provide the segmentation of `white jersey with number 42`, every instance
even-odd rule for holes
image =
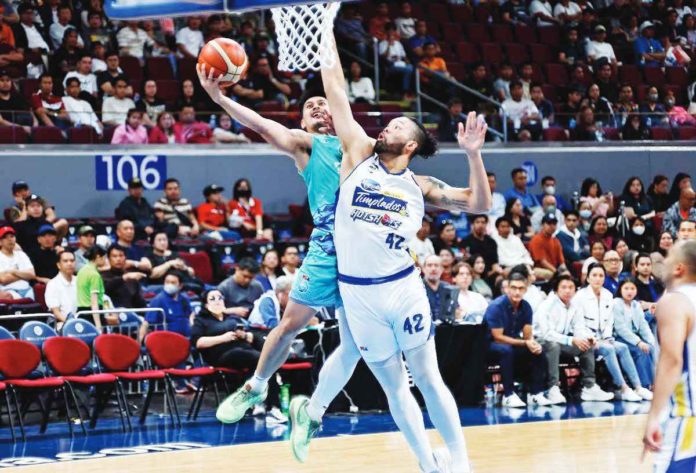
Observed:
[[[339,274],[360,278],[382,278],[392,275],[413,265],[414,261],[407,246],[421,227],[424,214],[424,201],[423,194],[410,168],[394,174],[389,173],[377,156],[373,155],[360,163],[340,186],[336,210],[334,242],[336,247]]]

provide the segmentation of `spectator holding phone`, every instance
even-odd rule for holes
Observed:
[[[262,285],[254,278],[259,272],[258,262],[249,257],[240,260],[233,275],[221,282],[218,286],[218,290],[224,297],[226,307],[225,314],[246,318],[249,314],[254,305],[255,301],[260,298],[264,291]]]

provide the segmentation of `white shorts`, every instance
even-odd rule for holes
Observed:
[[[414,269],[411,273],[402,278],[387,282],[374,284],[353,284],[339,280],[339,287],[350,329],[356,344],[366,362],[377,362],[385,360],[397,353],[418,347],[426,343],[434,331],[429,303],[424,285],[418,271]]]
[[[685,417],[681,418],[669,418],[663,425],[663,440],[661,450],[654,457],[654,473],[692,473],[696,471],[696,417]]]

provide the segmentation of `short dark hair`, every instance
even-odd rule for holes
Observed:
[[[121,252],[126,253],[126,249],[121,246],[118,244],[113,244],[108,248],[107,252],[107,256],[111,256],[113,252]]]
[[[477,219],[483,218],[487,223],[489,220],[489,219],[488,215],[484,214],[476,214],[474,215],[470,215],[468,218],[472,225]]]
[[[434,42],[432,41],[428,41],[424,43],[423,48],[424,49],[430,46],[436,46],[438,45]]]
[[[651,262],[652,264],[652,259],[649,253],[645,252],[640,252],[635,256],[634,263],[636,266],[637,267],[639,260],[643,258],[648,258]]]
[[[487,177],[494,177],[495,179],[496,175],[494,172],[493,172],[489,171],[485,174],[487,174]]]
[[[170,240],[168,234],[163,230],[156,230],[150,235],[149,240],[150,246],[154,245],[155,240],[158,235],[163,234],[166,236],[168,241]]]
[[[638,285],[637,282],[635,278],[631,276],[621,280],[616,290],[615,294],[617,298],[621,298],[621,291],[623,287],[627,284],[633,284],[637,289]]]
[[[317,84],[311,88],[307,89],[302,95],[299,102],[299,106],[300,114],[303,109],[306,103],[310,98],[317,97],[321,97],[326,98],[326,94],[323,88]]]
[[[529,268],[524,264],[517,264],[510,269],[510,273],[517,273],[522,275],[526,278],[525,279],[529,278],[530,273],[529,272]]]
[[[173,276],[177,278],[178,278],[179,284],[183,284],[183,276],[181,272],[177,270],[168,270],[165,274],[163,278],[163,280],[168,276]]]
[[[45,72],[41,74],[38,79],[39,79],[39,83],[42,79],[46,78],[50,78],[53,79],[53,76],[50,74],[46,72]],[[76,77],[75,79],[77,79]]]
[[[124,78],[120,76],[115,78],[112,81],[112,86],[115,87],[116,87],[119,82],[122,82],[126,84],[127,87],[128,85],[128,83],[125,78]]]
[[[511,177],[513,178],[518,174],[522,172],[527,173],[527,172],[524,168],[518,167],[516,168],[514,168],[511,172]]]
[[[71,7],[67,4],[63,3],[64,4],[60,4],[57,8],[58,11],[67,9],[71,11],[72,13],[72,11]]]
[[[596,262],[592,263],[588,266],[587,273],[588,276],[594,269],[601,269],[605,275],[606,277],[606,270],[602,264],[603,263]]]
[[[74,258],[75,252],[72,248],[67,247],[69,248],[65,248],[60,254],[58,260],[59,261],[63,254],[72,254]]]
[[[137,113],[141,115],[142,118],[143,113],[144,112],[136,108],[132,108],[128,110],[127,115],[127,119],[130,119],[133,114]]]
[[[512,82],[511,80],[509,87],[511,90],[518,87],[521,88],[523,87],[522,82],[518,80],[513,80]]]
[[[552,283],[552,287],[554,292],[557,292],[560,285],[563,281],[569,281],[573,283],[576,288],[577,288],[577,281],[571,275],[567,274],[561,274],[559,275],[553,279]]]
[[[180,185],[180,183],[178,179],[174,178],[167,178],[164,183],[164,187],[171,183],[175,183],[178,185]]]
[[[106,256],[107,252],[101,245],[95,244],[84,253],[85,258],[89,261],[95,261],[97,257],[101,257]]]
[[[114,56],[119,57],[119,54],[117,50],[110,50],[105,53],[105,59],[107,59]]]
[[[572,209],[565,212],[564,216],[567,217],[571,215],[573,215],[577,217],[579,219],[580,217],[578,211]]]
[[[78,78],[76,77],[71,77],[66,80],[66,87],[72,86],[71,85],[72,83],[77,82],[78,85],[80,85],[80,82]]]
[[[414,139],[418,144],[418,146],[412,156],[419,155],[422,159],[427,159],[437,153],[438,149],[438,144],[436,140],[425,128],[422,124],[413,118],[409,119],[415,124],[416,128]]]
[[[532,82],[530,86],[530,91],[535,88],[541,88],[543,92],[543,86],[541,83],[537,82]]]
[[[237,270],[242,271],[248,271],[253,274],[257,274],[260,269],[258,264],[255,259],[249,257],[245,257],[240,260],[237,265]]]
[[[459,104],[463,104],[463,102],[460,98],[456,97],[452,98],[447,102],[448,107],[451,107],[452,105]]]
[[[495,220],[495,226],[497,229],[500,225],[501,224],[506,222],[510,225],[512,225],[512,224],[511,220],[507,217],[506,216],[502,216]]]
[[[523,282],[526,286],[528,283],[528,279],[523,273],[513,271],[508,274],[507,281],[510,283],[516,281]]]
[[[556,182],[556,178],[550,175],[545,175],[547,176],[542,177],[541,182],[542,185],[546,182],[550,180],[552,180],[555,182]]]

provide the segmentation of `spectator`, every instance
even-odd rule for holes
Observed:
[[[650,129],[646,127],[644,120],[642,120],[640,114],[629,114],[621,130],[621,136],[622,140],[645,140],[650,138]]]
[[[458,289],[441,280],[443,272],[442,262],[440,257],[436,255],[426,257],[423,267],[425,286],[430,306],[431,313],[434,320],[445,321],[454,321],[457,307]]]
[[[506,100],[511,98],[510,86],[513,79],[514,71],[511,64],[507,63],[502,63],[498,70],[498,77],[493,84],[493,88],[496,96],[499,101],[503,102]]]
[[[630,232],[627,234],[626,239],[627,246],[636,251],[650,253],[652,250],[654,245],[653,236],[650,234],[646,234],[646,222],[640,217],[636,217],[631,223]]]
[[[157,98],[157,86],[155,80],[145,80],[143,87],[142,96],[136,103],[136,109],[143,112],[143,124],[146,126],[151,128],[156,126],[157,120],[160,114],[166,110],[166,104]]]
[[[542,226],[541,220],[545,215],[554,214],[558,222],[564,222],[564,216],[560,209],[558,208],[555,196],[547,194],[540,198],[542,206],[533,213],[530,220],[532,225],[532,228],[535,233],[540,231]]]
[[[105,54],[106,70],[101,72],[97,76],[97,84],[100,96],[107,97],[116,95],[115,82],[118,79],[123,79],[127,84],[125,96],[132,97],[133,95],[133,90],[129,83],[129,77],[124,73],[120,67],[120,59],[117,51],[112,51]],[[147,90],[144,86],[143,94],[147,96]],[[147,85],[148,81],[144,84]]]
[[[501,8],[501,16],[502,22],[515,25],[518,24],[528,24],[532,22],[527,11],[526,3],[520,0],[511,0],[504,3]]]
[[[271,249],[265,252],[262,257],[260,266],[260,270],[255,279],[261,284],[264,291],[267,292],[275,289],[279,273],[279,256],[277,250]]]
[[[85,94],[81,94],[81,98],[89,101],[94,99],[97,95],[98,91],[96,76],[91,72],[92,66],[92,58],[88,55],[84,55],[79,60],[75,71],[68,72],[63,80],[63,84],[65,88],[68,79],[74,77],[80,81],[80,90]]]
[[[265,32],[259,32],[254,38],[254,44],[253,53],[250,60],[253,64],[261,57],[268,59],[269,63],[274,74],[278,74],[278,56],[274,53],[275,49],[271,47],[271,37]]]
[[[580,40],[577,27],[572,27],[567,30],[565,41],[561,45],[558,55],[558,61],[568,66],[581,65],[586,61],[586,56],[585,49]]]
[[[511,125],[519,141],[527,141],[539,139],[541,132],[541,117],[537,108],[533,101],[529,99],[523,98],[523,87],[521,82],[517,81],[513,81],[510,85],[510,91],[511,97],[503,101],[501,108]]]
[[[218,290],[223,294],[226,307],[225,314],[244,318],[248,317],[255,301],[260,298],[264,291],[260,283],[254,279],[259,271],[259,265],[251,258],[243,258],[238,264],[233,275],[228,277],[218,285]]]
[[[634,280],[637,292],[636,299],[640,304],[642,310],[650,313],[650,318],[654,315],[656,302],[658,301],[664,292],[665,288],[662,282],[654,277],[653,270],[652,260],[649,254],[645,253],[640,253],[636,256],[634,266],[635,280]]]
[[[442,269],[443,269],[440,279],[444,282],[451,284],[453,283],[453,276],[452,269],[456,261],[456,257],[454,253],[451,249],[443,248],[438,254],[441,260]]]
[[[590,204],[593,216],[604,216],[604,217],[613,212],[613,196],[611,192],[604,195],[598,181],[592,178],[587,178],[582,181],[580,196],[580,202],[587,202]]]
[[[534,82],[531,86],[531,100],[539,112],[539,115],[542,121],[542,126],[544,129],[551,125],[555,125],[554,107],[552,103],[544,97],[544,94],[542,85]]]
[[[696,22],[693,15],[690,13],[688,13],[682,17],[682,23],[680,32],[680,36],[684,37],[692,48],[696,42]]]
[[[655,26],[651,21],[647,20],[642,22],[639,29],[640,35],[633,44],[637,64],[648,67],[659,67],[663,65],[666,55],[662,44],[654,38],[655,32]]]
[[[255,30],[254,25],[251,21],[245,20],[247,21],[243,21],[239,27],[239,34],[236,39],[238,43],[244,47],[245,51],[252,52],[253,50],[253,39],[255,34]]]
[[[22,180],[19,180],[12,183],[12,192],[15,205],[10,209],[10,220],[15,221],[23,215],[21,215],[26,209],[26,200],[30,198],[33,194],[31,191],[27,182]],[[39,202],[43,212],[43,217],[50,223],[56,224],[58,229],[67,233],[67,221],[63,219],[58,219],[56,215],[54,207],[49,204],[45,199],[35,196]]]
[[[439,229],[445,221],[451,223],[454,228],[456,235],[455,241],[458,242],[467,237],[470,233],[470,217],[465,213],[445,211],[439,214],[436,219],[436,225]],[[451,245],[447,247],[459,255],[460,253],[460,249]]]
[[[607,251],[607,248],[602,241],[596,241],[590,244],[590,255],[583,263],[581,270],[581,283],[585,284],[587,276],[589,266],[594,263],[599,263],[601,264],[604,260],[605,255]]]
[[[206,292],[203,296],[204,305],[199,314],[194,318],[191,330],[191,343],[201,354],[205,362],[212,366],[223,367],[240,370],[254,370],[260,357],[260,350],[262,346],[262,338],[251,332],[245,331],[238,318],[229,316],[229,308],[226,308],[223,294],[218,290],[214,289]],[[269,381],[267,402],[268,406],[279,405],[279,387],[274,376]],[[269,416],[277,422],[288,419],[274,407],[269,411]]]
[[[275,288],[267,291],[256,301],[249,317],[249,323],[253,326],[261,326],[270,329],[275,328],[278,324],[286,307],[289,300],[289,296],[292,286],[292,280],[286,276],[281,276],[277,279]],[[309,325],[315,325],[318,321],[315,316]]]
[[[84,256],[89,262],[78,271],[76,280],[77,292],[77,300],[78,312],[85,311],[95,312],[104,309],[104,298],[105,292],[104,281],[98,268],[103,267],[107,264],[107,253],[105,249],[98,245],[94,245],[84,253]],[[118,318],[110,314],[92,314],[93,320],[96,327],[101,333],[102,325],[102,321],[111,325],[118,323]]]
[[[677,233],[677,239],[680,241],[692,239],[696,238],[696,222],[692,220],[682,220],[679,225]]]
[[[127,111],[126,123],[117,126],[112,137],[111,144],[148,144],[148,136],[147,129],[142,124],[143,112],[134,108]]]
[[[47,219],[44,210],[44,202],[42,198],[32,193],[26,200],[25,206],[13,225],[17,235],[17,240],[23,251],[30,255],[38,249],[38,245],[37,238],[39,230],[43,225],[52,225]],[[55,220],[53,226],[61,238],[66,234],[68,225],[65,219]]]
[[[362,19],[357,12],[357,8],[353,5],[346,5],[341,8],[341,16],[336,20],[335,27],[335,31],[338,41],[349,46],[360,58],[365,60],[368,56],[367,51],[369,35],[365,30],[362,23]]]
[[[39,78],[40,87],[39,91],[33,95],[31,101],[33,110],[42,126],[47,126],[51,127],[58,126],[63,129],[69,127],[69,118],[61,98],[53,95],[53,79],[51,75],[45,73]]]
[[[691,177],[689,174],[682,172],[678,172],[673,180],[669,193],[668,207],[672,205],[678,201],[680,197],[681,191],[686,188],[691,188]]]
[[[669,251],[672,247],[674,243],[671,233],[663,230],[659,235],[657,241],[657,248],[650,255],[653,267],[652,274],[659,280],[664,280],[666,275],[664,273],[664,261]]]
[[[152,264],[145,255],[145,251],[143,247],[134,244],[135,236],[135,228],[133,223],[129,220],[120,220],[116,226],[116,234],[117,238],[116,243],[121,250],[125,252],[126,258],[125,265],[125,269],[130,270],[138,270],[147,273],[152,269]]]
[[[107,70],[107,65],[105,61],[106,49],[103,44],[99,42],[94,42],[89,49],[90,49],[92,58],[92,71],[96,76],[101,72]]]
[[[497,246],[498,262],[503,269],[506,276],[511,268],[519,264],[533,265],[533,260],[519,237],[513,234],[511,225],[509,219],[505,217],[499,217],[496,221],[496,231],[492,236]]]
[[[673,0],[673,7],[678,16],[678,24],[681,25],[685,20],[686,15],[691,15],[693,14],[692,10],[689,6],[685,6],[683,0]]]
[[[288,102],[288,98],[291,94],[291,90],[290,86],[274,77],[268,58],[260,57],[253,66],[253,72],[246,78],[233,86],[232,90],[240,103],[248,107],[252,108],[264,101],[277,101],[286,106]]]
[[[149,239],[151,247],[146,257],[153,267],[149,275],[147,290],[152,291],[157,291],[161,290],[164,283],[164,279],[167,273],[173,271],[177,272],[182,283],[187,287],[191,287],[197,289],[194,281],[195,271],[182,260],[177,253],[171,250],[168,236],[166,232],[159,230],[155,230]]]
[[[175,139],[177,143],[188,144],[208,144],[212,142],[212,131],[207,123],[197,121],[195,107],[184,105],[179,112],[179,122],[174,123],[173,127]]]
[[[125,26],[120,29],[116,37],[119,49],[120,55],[133,56],[143,61],[145,57],[145,47],[155,48],[156,44],[155,40],[150,37],[144,30],[139,28],[137,21],[127,21]]]
[[[536,25],[539,27],[553,26],[562,23],[554,17],[551,4],[546,0],[534,0],[530,3],[529,12],[533,20],[536,20]]]
[[[505,215],[506,201],[502,193],[496,191],[497,185],[497,178],[495,173],[488,171],[487,173],[487,177],[492,197],[492,204],[491,209],[488,214],[490,221],[496,222],[498,218]]]
[[[399,76],[401,79],[401,93],[406,94],[410,93],[414,68],[409,62],[409,60],[395,27],[392,25],[387,25],[387,38],[379,42],[379,53],[385,62],[387,76]]]
[[[581,107],[585,106],[589,106],[592,110],[599,126],[603,125],[608,126],[612,125],[615,121],[612,106],[606,98],[600,96],[600,92],[599,85],[593,83],[588,89],[587,94],[587,98],[582,102]]]
[[[125,80],[121,78],[117,78],[113,84],[115,91],[115,95],[105,98],[102,105],[102,119],[104,124],[115,126],[125,124],[128,117],[128,113],[131,109],[135,109],[135,104],[132,99],[127,97],[127,84]]]
[[[624,277],[630,274],[630,269],[633,263],[632,258],[632,254],[634,254],[634,251],[630,249],[625,239],[620,237],[614,239],[612,249],[618,253],[619,257],[624,265],[626,269],[626,273],[622,273]]]
[[[112,36],[112,35],[108,29],[104,27],[104,21],[101,13],[96,11],[90,11],[87,13],[88,21],[88,25],[82,29],[85,40],[85,47],[92,49],[95,44],[100,44],[107,50],[113,50],[115,45]]]
[[[643,216],[653,211],[652,201],[647,196],[643,184],[640,178],[636,176],[631,176],[626,182],[619,198],[619,200],[625,202],[625,207],[624,209],[626,217],[631,220],[638,216]]]
[[[43,29],[48,30],[52,24],[58,21],[60,2],[60,0],[47,0],[38,9],[36,16],[36,21]]]
[[[601,24],[594,27],[593,39],[587,43],[586,52],[589,63],[592,64],[603,58],[609,61],[609,64],[614,67],[618,64],[614,50],[611,44],[606,41],[606,28]]]
[[[60,253],[64,251],[62,247],[57,245],[57,236],[55,228],[49,224],[45,224],[40,227],[37,234],[37,248],[29,255],[35,270],[36,277],[36,281],[45,284],[51,279],[57,275],[58,271],[57,265]]]
[[[480,255],[471,255],[468,261],[469,264],[472,268],[473,274],[472,290],[480,294],[488,301],[492,300],[493,296],[493,292],[490,286],[484,278],[485,274],[486,266],[484,258]]]
[[[492,98],[494,95],[494,87],[489,77],[488,70],[485,64],[481,63],[475,63],[472,67],[472,72],[470,76],[464,80],[464,84],[468,87],[476,91],[485,97]],[[492,107],[490,102],[483,100],[465,91],[464,96],[467,110],[475,110],[481,113],[495,113],[495,107]]]
[[[580,103],[582,99],[581,90],[577,87],[571,87],[567,94],[567,101],[561,105],[557,119],[557,124],[567,129],[574,130],[577,121],[576,118],[580,110]]]
[[[531,88],[534,70],[532,64],[527,62],[520,65],[519,70],[519,76],[518,81],[522,84],[523,90],[522,98],[531,100]]]
[[[580,262],[589,256],[589,241],[578,229],[579,219],[579,215],[575,210],[571,210],[565,213],[565,225],[561,227],[555,236],[560,242],[563,250],[564,260],[569,263]]]
[[[438,235],[433,241],[433,245],[435,253],[439,253],[441,249],[445,248],[452,249],[460,244],[454,224],[448,220],[441,221],[439,228]]]
[[[587,332],[582,314],[572,301],[576,293],[576,285],[574,279],[568,275],[561,275],[553,281],[553,291],[534,314],[533,319],[534,333],[538,335],[547,364],[548,393],[547,398],[552,404],[561,404],[567,401],[558,388],[559,374],[559,364],[561,355],[573,357],[580,359],[582,388],[581,395],[581,401],[608,401],[614,398],[614,394],[603,391],[596,383],[595,370],[595,359],[592,339]]]
[[[127,220],[133,223],[135,230],[135,238],[139,240],[145,239],[154,232],[155,222],[154,212],[151,206],[147,200],[143,195],[143,183],[139,178],[135,177],[128,181],[128,196],[122,200],[116,210],[115,215],[118,220]]]
[[[18,24],[13,25],[13,30],[16,48],[23,49],[28,52],[34,53],[40,57],[46,55],[51,49],[48,44],[48,40],[39,30],[34,23],[35,13],[35,9],[31,3],[26,2],[19,5],[17,9],[20,20]]]
[[[556,203],[557,208],[562,212],[572,210],[572,206],[557,192],[557,182],[554,176],[547,175],[543,176],[540,182],[543,193],[537,195],[537,198],[540,203],[545,195],[551,195],[555,197]]]
[[[241,238],[238,232],[232,231],[227,228],[227,209],[226,204],[222,195],[224,188],[215,184],[211,184],[204,188],[203,193],[206,201],[198,206],[197,211],[198,221],[204,235],[217,240],[238,240]]]
[[[157,124],[151,130],[147,141],[151,144],[172,144],[178,142],[174,129],[175,121],[171,112],[164,111],[158,115]]]
[[[177,226],[178,235],[189,237],[196,237],[200,232],[197,220],[193,211],[193,207],[187,199],[181,197],[180,182],[174,178],[170,178],[165,181],[164,194],[154,205],[154,210],[164,212],[164,222]]]
[[[62,326],[69,317],[74,317],[77,312],[77,281],[75,275],[75,257],[73,251],[67,250],[60,253],[57,263],[58,274],[47,283],[45,291],[45,298],[46,306],[53,315],[54,319],[53,323],[57,331],[61,330]]]
[[[665,112],[667,113],[670,126],[674,128],[681,126],[692,126],[696,125],[696,118],[689,114],[685,108],[680,106],[676,105],[676,99],[673,91],[668,89],[665,93],[664,100],[664,104]]]
[[[531,223],[525,213],[521,199],[512,197],[506,201],[505,217],[507,217],[511,224],[514,234],[521,238],[524,242],[530,240],[534,235],[532,228]]]
[[[395,19],[394,23],[399,37],[404,40],[408,40],[416,34],[416,19],[412,17],[412,6],[410,1],[405,1],[401,3],[399,16]]]
[[[80,59],[86,54],[83,49],[78,46],[78,33],[73,27],[65,31],[60,47],[56,50],[51,59],[51,71],[55,74],[58,79],[63,78],[68,72],[73,72],[77,69]],[[90,63],[90,71],[91,73],[92,63]]]
[[[612,248],[614,239],[609,230],[607,218],[603,216],[595,216],[592,221],[588,233],[588,238],[591,244],[596,241],[600,241],[604,244],[605,248]]]
[[[453,80],[453,79],[447,68],[447,64],[443,58],[439,56],[439,48],[436,43],[425,43],[423,46],[423,54],[419,63],[421,70],[418,70],[422,86],[428,94],[440,99],[444,102],[453,94],[450,85],[442,80],[440,76],[445,79]],[[423,73],[423,69],[427,69],[430,73]]]
[[[264,214],[261,200],[252,196],[252,191],[250,183],[247,179],[243,178],[236,181],[233,187],[233,193],[232,198],[228,203],[228,212],[231,228],[238,229],[243,237],[253,237],[266,239],[272,241],[273,239],[273,233],[264,220]]]
[[[580,218],[578,228],[585,238],[589,237],[588,236],[589,229],[591,225],[592,213],[592,206],[588,201],[584,201],[580,200],[578,206],[578,214]]]
[[[161,309],[165,312],[147,312],[144,322],[140,325],[140,340],[143,340],[148,331],[150,325],[154,325],[155,330],[161,330],[166,318],[166,330],[180,334],[188,338],[191,333],[191,321],[194,315],[189,298],[184,292],[183,277],[181,273],[175,270],[168,270],[163,279],[163,289],[148,303],[148,308],[155,309]]]
[[[635,299],[637,291],[635,279],[626,279],[619,285],[617,293],[618,297],[614,300],[613,311],[617,340],[628,347],[635,364],[642,386],[649,389],[654,384],[654,367],[655,338],[645,318],[640,305]]]
[[[66,90],[67,94],[62,99],[65,109],[68,114],[69,119],[74,127],[87,126],[91,126],[100,137],[103,133],[103,126],[96,115],[90,103],[79,98],[80,94],[80,83],[78,78],[74,77],[66,80]]]
[[[72,10],[70,6],[66,4],[58,6],[58,21],[51,24],[49,30],[51,41],[52,41],[53,49],[57,49],[61,46],[65,32],[70,29],[76,29],[71,23],[72,19]],[[77,43],[80,48],[84,48],[84,41],[78,34]]]
[[[514,391],[514,372],[521,367],[531,367],[532,382],[529,386],[529,391],[527,403],[538,405],[550,405],[549,400],[543,395],[543,384],[545,372],[541,345],[533,338],[532,327],[532,310],[529,304],[523,298],[527,288],[527,279],[519,273],[511,273],[508,279],[508,286],[507,293],[494,300],[488,307],[485,314],[485,318],[490,331],[492,341],[489,350],[489,357],[501,366],[501,375],[504,388],[503,407],[520,408],[526,405],[517,395]]]
[[[281,258],[281,263],[282,265],[281,270],[283,274],[292,278],[293,280],[295,277],[300,263],[298,247],[290,245],[285,247],[285,249]]]
[[[427,27],[427,22],[424,20],[418,20],[416,23],[416,34],[408,39],[408,46],[415,59],[419,59],[425,55],[425,45],[429,43],[435,44],[436,52],[439,52],[439,47],[435,38],[428,34]]]
[[[453,267],[454,279],[458,289],[457,306],[455,313],[455,321],[469,323],[481,323],[486,310],[488,306],[488,302],[481,294],[471,291],[470,287],[473,281],[473,269],[466,263],[458,263]]]
[[[665,212],[662,229],[671,233],[672,237],[675,238],[681,222],[685,220],[696,222],[696,209],[694,205],[696,202],[696,193],[691,187],[687,187],[681,190],[678,201],[674,204]]]
[[[572,136],[575,141],[601,141],[603,138],[602,132],[595,120],[595,116],[591,107],[587,106],[582,106],[578,116],[577,125],[573,131]]]
[[[473,215],[471,219],[472,230],[470,235],[463,239],[459,246],[466,249],[466,254],[472,255],[475,254],[482,256],[486,264],[485,273],[485,277],[491,281],[496,282],[502,278],[503,272],[498,260],[498,255],[496,242],[492,238],[486,234],[488,221],[487,215]]]
[[[558,219],[554,213],[548,213],[542,219],[542,226],[541,231],[532,238],[529,244],[529,252],[536,266],[535,274],[541,279],[545,280],[549,280],[556,274],[567,272],[562,247],[560,242],[554,235],[557,229],[557,225]]]
[[[596,353],[603,357],[615,385],[621,386],[621,400],[631,402],[638,402],[652,399],[652,393],[641,386],[641,382],[627,346],[614,339],[613,298],[609,292],[603,288],[605,271],[602,265],[594,262],[588,269],[588,277],[589,285],[580,290],[573,299],[585,320],[587,329],[591,332]],[[633,389],[629,388],[622,373],[622,368],[628,377]]]
[[[202,21],[200,16],[190,16],[187,20],[187,26],[179,30],[176,34],[176,43],[179,54],[179,57],[196,59],[205,42],[203,34],[200,29]]]
[[[367,77],[362,77],[362,70],[360,65],[357,61],[353,61],[350,66],[350,74],[349,79],[346,83],[346,90],[350,103],[374,103],[375,95],[375,91],[371,79]]]
[[[562,24],[569,26],[576,26],[582,17],[582,12],[577,3],[567,0],[562,0],[556,4],[553,10],[553,16]]]
[[[38,124],[35,117],[30,111],[29,105],[22,95],[15,92],[13,84],[8,72],[5,70],[0,70],[0,126],[21,126],[29,135],[31,132],[31,127]]]
[[[94,228],[89,225],[83,225],[77,230],[78,238],[78,248],[74,251],[75,265],[75,273],[76,273],[89,262],[86,257],[86,253],[95,245],[96,235]]]
[[[29,258],[25,252],[18,248],[16,242],[15,230],[10,226],[0,227],[0,293],[7,294],[16,299],[27,298],[34,299],[34,291],[28,282],[36,280],[35,270]]]
[[[386,25],[391,22],[389,15],[389,10],[387,2],[379,1],[376,6],[375,13],[369,21],[369,27],[368,31],[370,35],[378,40],[382,40],[386,39],[385,28]]]
[[[104,280],[105,292],[111,299],[115,307],[120,308],[142,308],[148,306],[143,297],[140,282],[146,278],[146,274],[139,271],[128,271],[127,266],[126,251],[116,243],[110,247],[107,252],[109,264],[109,269],[99,272]]]
[[[527,172],[522,168],[516,168],[511,171],[511,176],[513,184],[513,187],[505,193],[505,199],[519,199],[524,209],[532,213],[540,204],[535,195],[528,191],[527,185],[528,179]]]
[[[646,102],[641,105],[640,112],[647,128],[665,126],[669,124],[669,120],[664,105],[659,102],[660,97],[657,87],[652,86],[647,90]]]
[[[595,62],[595,69],[598,70],[596,77],[596,83],[600,89],[600,96],[604,97],[611,103],[616,103],[618,99],[618,92],[619,88],[617,83],[612,77],[612,66],[605,59],[601,59]]]
[[[217,143],[249,143],[252,141],[241,133],[235,133],[233,129],[234,124],[231,117],[228,114],[224,113],[220,115],[217,127],[213,131],[213,141]]]
[[[466,118],[463,112],[463,105],[461,99],[454,97],[448,103],[448,114],[443,114],[438,127],[438,137],[440,142],[457,142],[458,127],[459,123],[466,123]]]
[[[415,238],[409,243],[409,249],[416,255],[418,264],[423,267],[426,257],[435,254],[434,246],[429,237],[432,220],[426,213],[423,218],[421,227],[417,233]]]
[[[613,296],[617,295],[617,291],[619,284],[619,277],[623,269],[622,259],[616,250],[610,250],[605,253],[604,258],[602,262],[605,270],[604,288],[608,290]]]
[[[616,123],[622,125],[626,125],[628,117],[639,112],[639,107],[634,101],[634,97],[633,88],[628,84],[622,84],[619,92],[618,101],[615,106]]]

